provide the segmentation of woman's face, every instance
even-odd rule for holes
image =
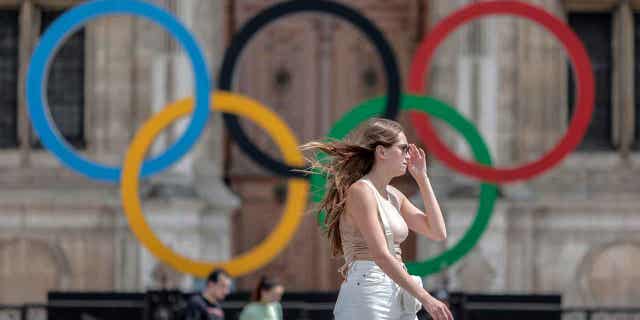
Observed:
[[[283,286],[279,285],[278,285],[269,290],[263,290],[262,293],[262,298],[263,302],[267,303],[276,302],[280,301],[283,294],[284,290]]]
[[[404,175],[406,172],[408,161],[408,154],[409,146],[405,134],[402,132],[400,132],[396,143],[389,147],[386,148],[385,147],[380,159],[385,169],[389,171],[395,177]]]

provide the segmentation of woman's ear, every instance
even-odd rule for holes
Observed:
[[[386,151],[383,145],[377,145],[375,149],[376,156],[377,155],[378,155],[383,158],[386,156]]]

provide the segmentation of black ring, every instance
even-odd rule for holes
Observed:
[[[308,11],[314,11],[334,15],[347,21],[359,29],[372,42],[382,59],[387,77],[387,101],[384,118],[395,119],[399,111],[401,95],[401,80],[394,52],[382,33],[373,22],[352,8],[332,1],[308,0],[293,0],[274,5],[263,10],[246,23],[234,36],[229,47],[225,52],[218,79],[218,89],[225,91],[231,91],[233,71],[243,49],[250,39],[264,26],[285,15]],[[279,175],[287,177],[307,177],[304,173],[291,171],[298,168],[292,167],[269,156],[252,143],[240,125],[237,116],[223,112],[224,123],[230,135],[236,142],[241,150],[261,166]]]

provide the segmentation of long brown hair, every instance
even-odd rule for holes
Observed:
[[[326,234],[329,240],[332,254],[336,256],[342,255],[342,240],[340,234],[340,219],[345,208],[346,192],[350,186],[365,175],[372,169],[375,159],[375,150],[378,145],[389,147],[398,141],[398,136],[403,130],[402,126],[396,121],[379,118],[372,118],[359,126],[345,140],[325,141],[312,141],[301,146],[301,150],[315,152],[314,157],[308,160],[311,164],[311,169],[316,169],[327,176],[326,193],[317,209],[317,215],[324,211],[326,215]],[[329,156],[329,161],[319,161],[316,152],[323,152]]]

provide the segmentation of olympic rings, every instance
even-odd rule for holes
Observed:
[[[34,130],[41,140],[43,145],[53,153],[67,167],[92,179],[116,183],[120,177],[120,168],[112,167],[97,163],[81,156],[69,146],[55,129],[47,109],[44,94],[45,75],[50,58],[61,40],[85,23],[100,16],[123,13],[145,17],[159,24],[174,36],[183,45],[191,60],[194,71],[196,98],[196,107],[190,123],[183,136],[161,155],[151,160],[143,166],[142,175],[147,176],[163,170],[181,158],[195,143],[207,124],[209,113],[210,78],[205,58],[195,40],[188,30],[168,12],[150,4],[133,0],[122,1],[118,0],[99,0],[82,4],[72,8],[56,19],[46,31],[35,49],[27,75],[26,94],[28,109]]]
[[[210,105],[210,76],[203,54],[192,36],[180,22],[164,9],[136,0],[96,0],[76,6],[58,18],[45,32],[34,52],[27,75],[26,94],[29,114],[35,130],[44,145],[67,167],[94,180],[120,183],[122,204],[129,226],[142,244],[156,257],[180,271],[204,277],[213,267],[224,267],[233,277],[246,274],[266,264],[285,248],[300,224],[311,182],[315,188],[313,201],[318,201],[324,187],[321,175],[303,176],[290,170],[304,166],[304,160],[297,148],[298,143],[290,130],[277,115],[256,101],[229,93],[215,93]],[[105,166],[84,158],[74,151],[54,129],[43,96],[46,70],[51,55],[66,36],[91,19],[117,13],[131,14],[144,17],[161,25],[183,45],[191,60],[195,81],[195,110],[192,97],[172,103],[147,122],[136,134],[126,154],[122,168]],[[261,27],[285,15],[308,11],[332,14],[353,24],[371,40],[381,56],[387,76],[387,97],[365,101],[338,121],[329,133],[329,137],[342,137],[356,124],[373,115],[395,118],[400,108],[410,110],[412,122],[427,146],[446,165],[464,174],[494,183],[515,181],[530,178],[551,168],[579,144],[585,133],[593,111],[594,84],[590,61],[581,42],[566,24],[540,8],[515,1],[485,1],[469,5],[442,20],[424,39],[411,64],[409,90],[419,93],[425,86],[424,74],[439,43],[457,27],[475,18],[496,14],[512,14],[537,22],[552,32],[564,45],[574,66],[578,81],[576,110],[566,135],[550,152],[535,162],[513,169],[494,169],[487,148],[474,126],[449,106],[433,98],[402,95],[399,73],[393,51],[378,28],[368,19],[349,7],[329,1],[292,0],[269,7],[250,20],[235,36],[225,54],[220,74],[219,88],[230,90],[235,65],[244,46]],[[242,150],[264,167],[277,174],[288,177],[288,193],[284,213],[276,227],[263,242],[245,253],[226,262],[207,262],[186,257],[165,246],[153,232],[145,220],[138,195],[139,179],[161,171],[182,157],[195,142],[205,127],[211,108],[223,112],[225,125]],[[419,262],[406,263],[410,272],[424,276],[446,268],[466,255],[479,240],[489,222],[497,192],[495,185],[484,182],[481,187],[480,202],[474,221],[458,243],[434,258]],[[415,111],[425,112],[448,122],[466,138],[478,163],[464,161],[448,150],[436,135],[428,117]],[[193,115],[185,134],[161,155],[146,162],[144,156],[154,137],[173,120],[192,111]],[[284,161],[278,161],[265,154],[252,143],[239,125],[237,116],[246,116],[262,127],[272,136],[283,154]]]
[[[192,111],[193,99],[189,98],[172,103],[151,119],[138,131],[127,151],[124,162],[121,183],[121,200],[130,228],[139,240],[155,257],[180,271],[203,277],[215,267],[222,267],[234,277],[246,274],[265,265],[284,249],[295,233],[303,215],[309,188],[309,181],[298,178],[290,178],[288,184],[289,193],[287,197],[283,216],[277,226],[267,238],[248,252],[226,262],[211,263],[192,259],[177,253],[162,243],[145,221],[138,193],[139,182],[138,178],[140,167],[146,152],[154,137],[177,118]],[[212,97],[213,109],[249,118],[264,129],[271,135],[282,152],[286,162],[291,165],[303,166],[304,158],[297,148],[298,142],[286,124],[269,109],[255,101],[238,95],[217,92]]]
[[[459,26],[479,17],[495,14],[513,14],[537,22],[555,35],[563,44],[574,66],[577,80],[577,96],[574,115],[566,134],[560,142],[550,151],[537,160],[529,164],[514,168],[498,169],[484,165],[480,165],[461,159],[445,145],[437,135],[427,116],[415,113],[411,113],[411,120],[418,134],[431,152],[438,157],[446,165],[459,172],[485,181],[505,183],[530,178],[551,168],[559,162],[581,142],[590,122],[593,111],[595,91],[593,75],[589,57],[581,41],[565,23],[542,9],[535,6],[515,1],[489,1],[473,3],[455,12],[438,23],[434,28],[424,39],[414,57],[410,70],[409,91],[418,94],[424,90],[426,81],[424,75],[429,66],[432,57],[437,47],[449,33]]]
[[[440,271],[458,261],[472,249],[480,239],[490,220],[497,195],[497,185],[482,183],[481,187],[479,204],[476,215],[471,225],[458,242],[435,257],[419,262],[410,262],[406,264],[410,273],[415,275],[426,276]],[[467,141],[477,161],[486,165],[491,165],[491,159],[487,146],[475,127],[454,109],[443,102],[430,97],[403,95],[400,109],[424,112],[443,120],[463,135]],[[336,122],[327,137],[340,140],[359,124],[369,118],[380,115],[385,101],[385,96],[366,101],[352,109]],[[312,199],[316,202],[322,199],[324,195],[326,180],[322,174],[315,174],[311,176]],[[317,221],[324,226],[325,215],[320,214]]]
[[[320,12],[330,14],[343,19],[352,24],[359,29],[371,40],[381,57],[387,77],[388,99],[384,116],[391,119],[396,118],[401,95],[401,82],[395,55],[391,47],[380,30],[368,19],[355,10],[332,1],[315,1],[295,0],[274,5],[262,11],[247,22],[243,26],[234,36],[230,46],[225,53],[219,75],[219,90],[230,91],[232,86],[233,71],[243,49],[250,39],[265,25],[286,15],[303,12]],[[240,125],[236,116],[224,113],[223,118],[230,135],[236,142],[241,150],[261,166],[279,175],[287,177],[296,176],[305,176],[294,168],[286,165],[263,152],[251,141]]]

